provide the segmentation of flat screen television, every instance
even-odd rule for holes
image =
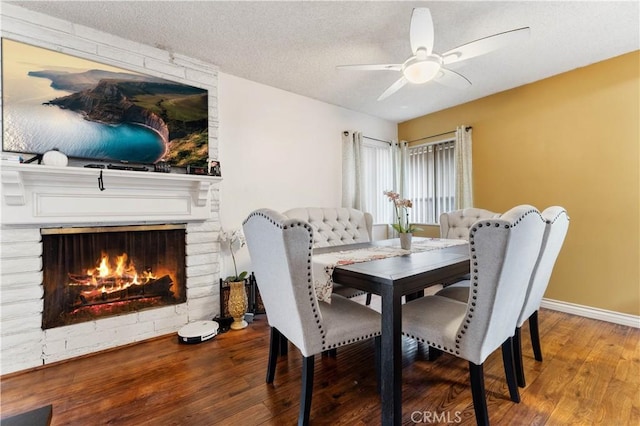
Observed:
[[[124,162],[138,164],[153,164],[162,160],[173,166],[205,165],[208,157],[208,90],[114,67],[50,50],[2,38],[2,111],[3,151],[27,154],[42,154],[55,148],[71,158],[93,160],[103,162]]]

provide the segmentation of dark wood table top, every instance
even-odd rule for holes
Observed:
[[[427,286],[443,282],[463,275],[469,272],[469,250],[468,243],[398,256],[346,265],[336,265],[333,275],[334,282],[375,293],[380,295],[382,286],[396,286],[402,295],[423,289]],[[376,246],[390,246],[398,243],[396,238],[365,243],[326,247],[314,249],[314,254],[319,254],[338,251],[351,250]],[[421,238],[415,238],[418,242]]]

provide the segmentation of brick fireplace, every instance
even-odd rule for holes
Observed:
[[[217,177],[114,170],[103,170],[104,192],[97,187],[99,170],[76,167],[56,167],[33,164],[17,164],[3,161],[0,167],[2,190],[2,224],[0,236],[0,297],[2,356],[2,374],[34,367],[174,332],[187,322],[211,318],[218,314],[219,300],[218,186],[221,179]],[[117,277],[105,277],[102,286],[90,291],[92,280],[87,272],[105,257],[110,264],[124,253],[127,260],[130,275],[133,268],[150,273],[157,284],[145,302],[141,287],[128,290],[116,288]],[[67,313],[79,308],[85,320],[44,327],[46,294],[58,291],[47,287],[51,274],[81,282],[86,293],[63,297],[68,302]],[[73,253],[92,265],[71,267],[64,271],[45,272],[44,262],[63,263]],[[76,234],[94,234],[75,248],[64,247],[60,241]],[[129,301],[136,301],[138,309],[114,311],[114,305]],[[154,260],[159,254],[168,250],[173,260]],[[155,236],[137,239],[137,233],[151,230]],[[110,314],[92,317],[91,312],[103,308]],[[111,231],[133,234],[104,237]],[[156,230],[169,231],[170,235],[157,236]],[[114,240],[123,247],[109,247]],[[178,256],[182,262],[173,262]]]
[[[6,374],[174,332],[189,321],[212,318],[219,312],[219,246],[217,242],[219,227],[219,178],[147,172],[103,170],[104,191],[98,190],[99,171],[83,168],[81,164],[58,168],[34,164],[26,165],[1,161],[0,287],[0,335],[1,349],[0,374]],[[185,234],[185,302],[48,329],[42,329],[43,299],[43,229],[153,225],[182,224]],[[218,67],[181,54],[127,40],[117,36],[3,3],[0,13],[3,37],[117,67],[203,88],[208,90],[209,156],[218,159]]]

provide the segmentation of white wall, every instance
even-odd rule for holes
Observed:
[[[296,207],[336,207],[341,205],[341,132],[345,130],[360,130],[365,135],[381,139],[389,140],[397,138],[397,124],[264,85],[220,72],[218,76],[219,135],[218,140],[223,179],[220,191],[220,215],[222,227],[229,230],[241,227],[242,221],[255,209],[266,207],[281,211]],[[239,270],[250,270],[246,247],[238,252]],[[223,277],[232,273],[229,256],[223,256],[225,263],[221,273]]]

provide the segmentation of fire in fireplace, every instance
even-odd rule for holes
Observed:
[[[185,225],[158,225],[154,226],[143,226],[42,229],[44,306],[42,328],[47,329],[145,309],[186,302],[185,251]]]

